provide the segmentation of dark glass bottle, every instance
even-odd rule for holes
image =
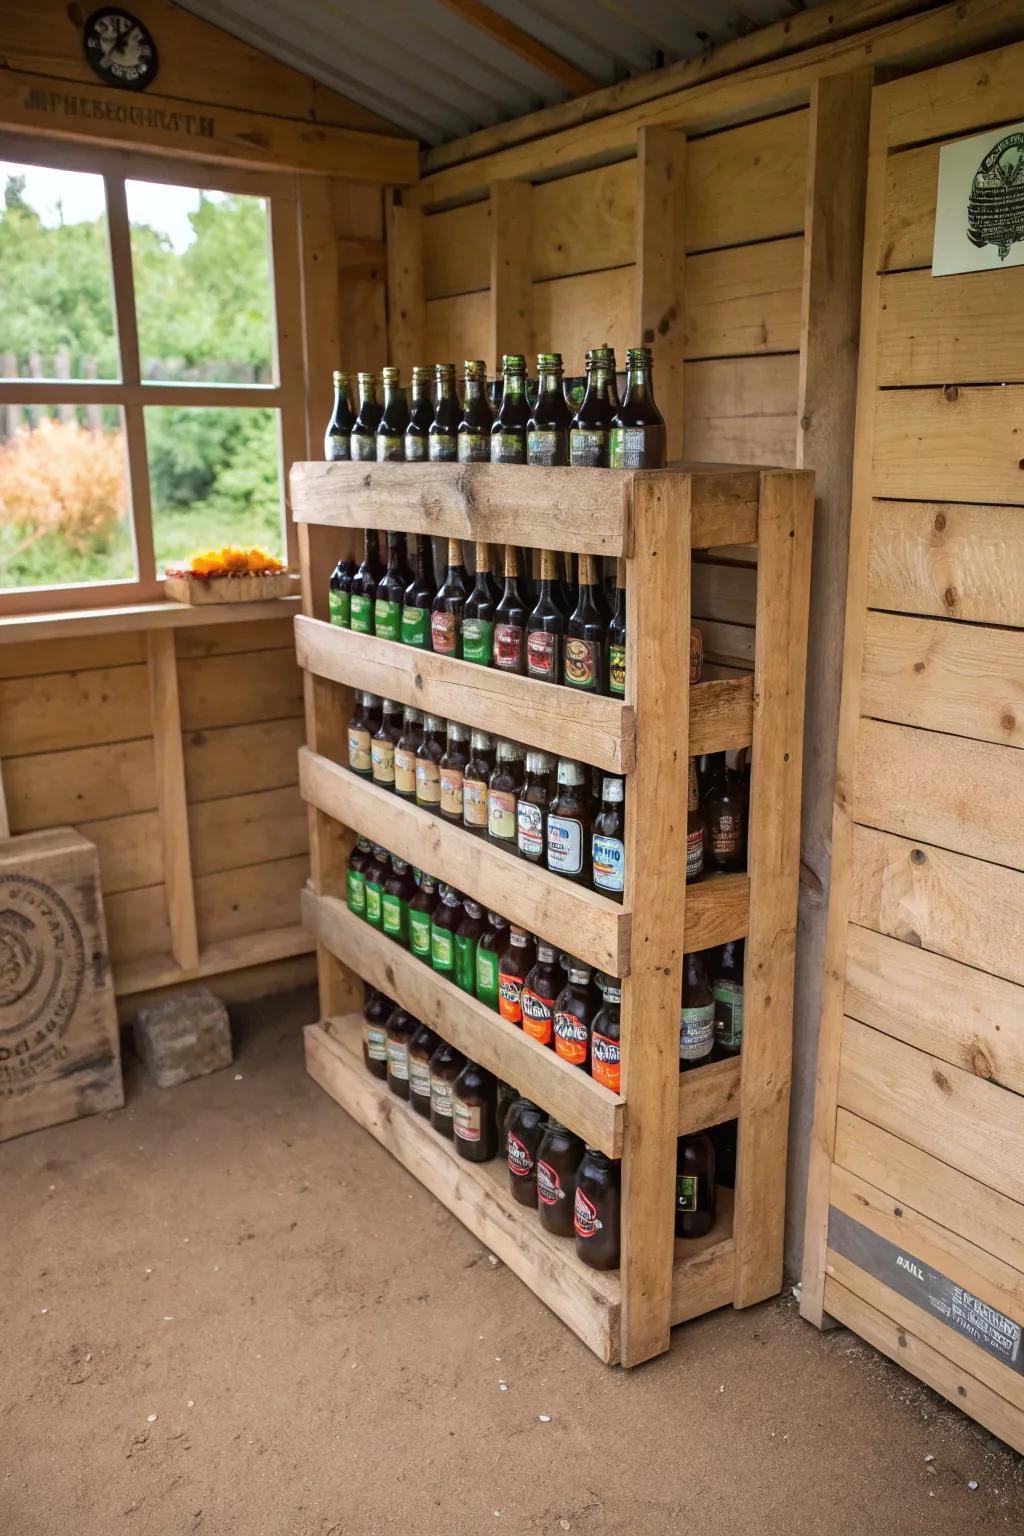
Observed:
[[[385,367],[382,371],[384,394],[383,410],[376,434],[376,462],[400,462],[405,460],[405,435],[409,420],[409,409],[405,390],[400,383],[399,368]]]
[[[558,600],[559,582],[558,557],[556,551],[542,550],[540,560],[540,580],[537,601],[526,623],[526,671],[529,676],[553,683],[561,682],[564,666],[564,640],[567,620]]]
[[[497,1094],[496,1121],[499,1155],[501,1155],[505,1146],[505,1136],[506,1124],[509,1111],[518,1096],[518,1090],[500,1078],[497,1081]]]
[[[663,467],[666,460],[666,440],[664,419],[654,399],[652,376],[652,356],[649,347],[640,347],[627,350],[627,383],[625,396],[612,424],[609,446],[609,460],[611,467],[625,469],[654,469]]]
[[[523,464],[527,462],[526,442],[527,424],[531,413],[526,397],[526,357],[515,353],[502,356],[503,389],[501,403],[491,430],[490,457],[492,463],[506,463]]]
[[[514,743],[502,740],[497,743],[496,763],[488,784],[488,840],[512,853],[517,853],[517,829],[516,808],[523,782],[523,749]]]
[[[454,887],[448,884],[441,884],[439,898],[432,915],[431,936],[431,958],[433,970],[453,980],[455,964],[455,931],[461,918],[462,897]]]
[[[614,609],[607,629],[608,663],[608,692],[613,697],[624,698],[626,674],[626,636],[627,632],[626,609],[626,562],[620,558],[616,564],[616,583]]]
[[[428,460],[429,429],[434,416],[434,407],[431,389],[433,370],[426,366],[414,366],[412,370],[411,399],[408,423],[405,430],[404,457],[408,462],[422,462]]]
[[[493,640],[493,660],[495,667],[504,671],[522,674],[526,669],[526,650],[525,637],[528,609],[519,584],[520,566],[519,549],[510,543],[505,548],[504,568],[505,580],[503,594],[495,610]]]
[[[364,984],[363,1021],[363,1059],[368,1071],[377,1078],[384,1080],[387,1075],[387,1045],[386,1022],[395,1005],[386,995],[368,984]]]
[[[692,1239],[706,1235],[713,1227],[715,1216],[716,1154],[713,1141],[707,1133],[701,1133],[679,1139],[677,1146],[675,1233],[679,1239]]]
[[[374,633],[379,638],[395,641],[401,640],[401,623],[405,592],[412,579],[412,572],[408,564],[406,538],[405,534],[400,532],[389,532],[387,537],[388,545],[388,566],[377,587],[374,610]]]
[[[380,725],[371,740],[371,765],[373,782],[381,788],[391,791],[395,789],[395,747],[402,734],[402,706],[396,701],[385,698],[382,702],[382,717]]]
[[[348,763],[350,770],[366,778],[372,777],[371,741],[374,727],[370,716],[371,702],[375,696],[357,690],[354,697],[354,708],[347,727],[347,741]]]
[[[558,1236],[572,1237],[574,1233],[574,1208],[577,1173],[585,1147],[581,1139],[552,1117],[546,1120],[536,1159],[536,1174],[539,1220],[544,1229]]]
[[[459,463],[489,462],[491,453],[490,444],[493,417],[486,390],[486,368],[482,362],[467,360],[464,364],[464,380],[462,412],[458,427],[457,455]]]
[[[603,779],[601,811],[594,820],[591,843],[592,855],[592,878],[594,889],[620,902],[623,900],[625,869],[624,842],[624,778],[607,774]]]
[[[726,756],[724,751],[703,754],[696,759],[699,796],[702,805],[712,787],[719,778],[724,776],[726,769]]]
[[[710,1058],[714,1044],[714,1001],[702,955],[692,951],[684,956],[683,978],[680,1020],[680,1071],[702,1066]]]
[[[411,1039],[419,1025],[419,1021],[401,1007],[397,1007],[391,1013],[386,1024],[387,1048],[387,1080],[390,1091],[406,1101],[410,1097],[409,1081],[409,1063],[408,1050]]]
[[[502,915],[489,910],[486,914],[486,925],[481,934],[478,942],[476,955],[475,996],[495,1011],[499,1011],[499,984],[500,958],[508,940],[508,923]]]
[[[556,1000],[561,990],[562,974],[555,947],[539,938],[536,945],[536,960],[526,976],[521,991],[520,1004],[523,1032],[543,1046],[554,1049],[554,1020]]]
[[[350,458],[357,462],[376,462],[376,432],[381,419],[382,409],[377,397],[377,375],[371,372],[359,372],[357,376],[359,399],[358,410],[350,432]]]
[[[341,558],[330,576],[328,599],[328,616],[331,623],[340,627],[350,627],[351,619],[351,593],[352,583],[356,570],[355,562],[347,558]]]
[[[408,706],[403,711],[402,731],[395,746],[394,761],[394,789],[399,796],[411,801],[415,801],[416,785],[416,755],[423,738],[422,715],[418,709]]]
[[[439,1038],[427,1025],[420,1023],[409,1040],[407,1051],[409,1082],[409,1101],[412,1108],[423,1117],[429,1119],[431,1099],[430,1088],[430,1060],[439,1043]]]
[[[510,924],[506,945],[499,959],[499,978],[498,1008],[502,1018],[518,1026],[522,1027],[521,994],[524,981],[535,961],[536,953],[533,939],[525,930]]]
[[[568,759],[559,758],[557,769],[557,788],[549,808],[546,837],[546,862],[549,870],[581,884],[591,885],[591,840],[593,816],[592,803],[586,785],[586,772],[580,764]]]
[[[485,666],[491,665],[495,612],[494,586],[491,576],[491,555],[489,543],[477,542],[475,548],[476,573],[473,587],[465,601],[462,618],[461,659]]]
[[[699,789],[695,761],[691,757],[689,765],[688,786],[687,850],[686,867],[686,883],[691,883],[699,879],[704,872],[706,831],[704,815],[699,802]]]
[[[347,862],[346,873],[346,904],[353,914],[365,920],[366,910],[365,870],[372,856],[371,843],[364,837],[358,837]]]
[[[406,949],[409,945],[408,907],[417,890],[412,870],[407,862],[392,853],[390,872],[382,885],[382,932]]]
[[[428,457],[431,462],[456,462],[458,455],[458,431],[461,411],[455,388],[455,367],[453,363],[435,365],[435,386],[436,404],[428,435]]]
[[[620,1012],[621,998],[621,982],[616,978],[601,976],[597,983],[604,999],[591,1023],[591,1076],[617,1095],[620,1091],[621,1081]]]
[[[408,903],[409,946],[412,954],[428,966],[432,964],[431,948],[432,928],[432,915],[438,899],[438,881],[426,872],[421,874],[418,888]]]
[[[594,693],[607,692],[607,624],[598,602],[598,590],[593,557],[587,554],[580,554],[578,563],[579,577],[577,604],[567,623],[564,651],[563,681],[567,686]]]
[[[324,441],[325,457],[326,461],[347,461],[350,457],[350,434],[355,419],[349,396],[349,380],[347,375],[340,371],[333,371],[334,397],[332,413],[326,429]]]
[[[470,737],[470,754],[463,771],[462,826],[475,835],[484,838],[487,834],[488,794],[489,779],[495,765],[492,740],[488,732],[473,730]]]
[[[449,538],[447,575],[432,604],[431,623],[431,647],[435,652],[456,657],[460,654],[462,622],[464,605],[469,592],[468,578],[463,561],[461,540]]]
[[[746,858],[747,792],[740,774],[726,766],[723,773],[715,778],[702,804],[707,830],[707,862],[717,871],[735,871],[744,869]]]
[[[595,1148],[587,1146],[577,1171],[574,1204],[574,1223],[576,1253],[582,1262],[599,1271],[610,1271],[619,1268],[620,1259],[621,1164]]]
[[[456,986],[472,995],[475,991],[476,969],[476,957],[479,940],[485,926],[484,912],[481,905],[468,896],[462,902],[463,912],[455,932],[455,949],[454,978]]]
[[[713,1128],[710,1132],[714,1147],[716,1164],[714,1182],[716,1186],[735,1189],[737,1155],[738,1121],[734,1119]]]
[[[437,589],[433,573],[433,558],[430,537],[425,535],[417,535],[414,558],[414,575],[403,593],[400,632],[400,638],[404,644],[424,649],[430,649],[431,612]]]
[[[742,1045],[744,1007],[744,940],[735,940],[724,943],[717,954],[712,967],[712,988],[714,1003],[715,1044],[717,1053],[723,1056],[734,1056],[740,1053]]]
[[[517,1202],[530,1209],[537,1209],[537,1187],[536,1160],[546,1121],[544,1111],[524,1096],[518,1096],[509,1108],[505,1125],[505,1148],[509,1174],[510,1191]]]
[[[377,590],[382,574],[379,556],[379,543],[376,530],[368,529],[364,533],[364,549],[363,560],[352,579],[350,591],[350,626],[356,633],[373,634],[373,611]]]
[[[608,467],[610,430],[619,408],[616,384],[615,354],[612,348],[603,346],[586,353],[587,383],[585,396],[574,417],[569,431],[569,463],[575,466],[590,467]]]
[[[568,436],[573,414],[564,395],[562,356],[557,353],[540,353],[537,358],[538,376],[538,395],[536,404],[528,419],[527,428],[527,462],[532,465],[563,466],[568,464]]]
[[[535,864],[544,864],[546,844],[546,817],[552,791],[552,760],[547,753],[531,749],[526,752],[526,773],[516,802],[517,848],[521,856]]]
[[[463,782],[464,770],[469,758],[468,746],[470,733],[467,727],[453,720],[447,723],[446,750],[440,761],[440,815],[447,821],[460,825],[463,817]]]
[[[369,924],[379,930],[382,926],[382,907],[383,885],[389,874],[390,869],[387,851],[383,846],[373,843],[372,848],[372,857],[365,870],[366,910],[366,919]]]
[[[491,1072],[468,1060],[453,1085],[453,1122],[455,1150],[465,1160],[476,1162],[488,1161],[496,1156],[498,1149],[496,1117],[496,1081]]]
[[[425,713],[423,724],[423,738],[416,752],[416,781],[415,800],[417,805],[432,812],[438,812],[440,804],[440,762],[446,748],[445,722],[441,717]]]
[[[431,1099],[430,1120],[434,1129],[449,1139],[454,1139],[453,1118],[453,1086],[466,1062],[466,1058],[447,1042],[441,1040],[431,1058],[430,1067]]]
[[[567,983],[556,999],[554,1018],[554,1049],[560,1058],[589,1073],[591,1053],[590,1044],[590,1024],[597,1010],[597,1000],[590,967],[570,956]]]

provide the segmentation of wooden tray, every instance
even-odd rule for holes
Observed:
[[[203,578],[188,576],[166,576],[164,583],[165,593],[168,599],[190,605],[205,605],[257,601],[289,595],[291,591],[291,579],[287,571],[265,575],[249,574]]]

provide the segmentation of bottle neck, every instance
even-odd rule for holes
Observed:
[[[404,532],[388,533],[388,543],[389,559],[388,570],[393,573],[406,562],[406,538]]]
[[[448,540],[448,569],[450,574],[461,571],[463,564],[461,542],[458,540]]]
[[[642,403],[653,404],[653,395],[652,376],[650,368],[646,366],[630,368],[627,379],[626,402],[632,405]]]
[[[364,532],[364,562],[369,565],[376,565],[379,555],[379,548],[376,530],[368,528]]]
[[[474,377],[464,379],[464,400],[466,407],[472,402],[482,400],[484,396],[484,385],[482,380]]]
[[[541,373],[538,381],[539,397],[561,396],[563,392],[563,378],[561,369],[550,369]]]

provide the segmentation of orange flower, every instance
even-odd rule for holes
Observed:
[[[262,575],[278,573],[287,569],[282,561],[259,546],[247,547],[229,545],[221,548],[193,552],[186,562],[166,567],[166,575],[189,575],[202,579],[215,577],[248,574]]]

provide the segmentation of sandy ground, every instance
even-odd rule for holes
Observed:
[[[40,1133],[0,1147],[0,1531],[5,1536],[175,1536],[199,1532],[228,1536],[474,1536],[481,1532],[595,1536],[735,1536],[835,1532],[839,1536],[956,1536],[1023,1529],[1024,1462],[846,1331],[819,1336],[785,1299],[739,1314],[726,1310],[679,1330],[670,1356],[632,1373],[601,1367],[567,1330],[304,1075],[298,1025],[314,1014],[309,994],[236,1010],[236,1068],[168,1092],[156,1091],[129,1062],[127,1110]]]

